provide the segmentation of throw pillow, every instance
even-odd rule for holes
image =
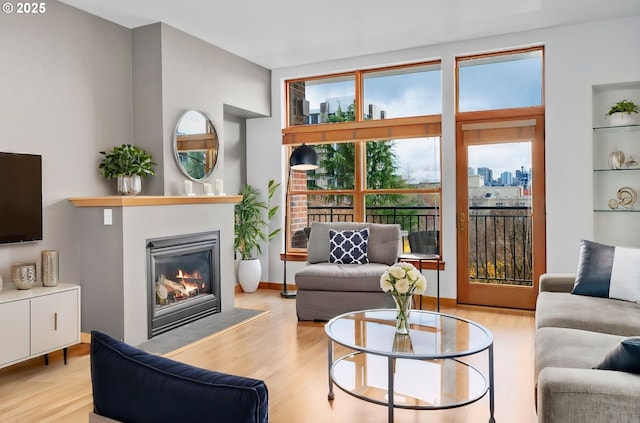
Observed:
[[[369,262],[367,253],[368,249],[369,228],[365,228],[360,230],[337,230],[329,229],[330,247],[329,262],[339,264],[364,264]]]
[[[615,349],[610,352],[598,366],[593,369],[613,370],[631,373],[640,374],[640,338],[636,337],[623,339],[621,342]]]
[[[573,294],[617,299],[635,302],[640,302],[640,249],[612,246],[602,244],[586,240],[582,240],[575,284],[572,291]]]

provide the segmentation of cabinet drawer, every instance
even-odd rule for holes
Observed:
[[[0,304],[0,334],[0,340],[2,340],[2,347],[0,347],[0,366],[23,359],[28,358],[30,354],[29,345],[30,333],[29,322],[29,301],[17,301]]]
[[[31,355],[41,354],[68,346],[79,342],[78,312],[79,302],[79,290],[72,290],[31,299]]]

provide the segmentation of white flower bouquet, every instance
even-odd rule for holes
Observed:
[[[391,294],[396,304],[398,313],[396,323],[396,332],[405,334],[408,333],[408,321],[411,305],[411,299],[413,294],[423,294],[426,289],[426,277],[410,263],[399,262],[388,268],[381,277],[380,282],[381,289],[385,292]]]

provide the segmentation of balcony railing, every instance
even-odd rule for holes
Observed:
[[[366,217],[366,221],[370,223],[400,224],[401,230],[407,233],[431,230],[435,231],[439,229],[439,209],[436,207],[400,207],[375,206],[371,207],[367,207]],[[308,212],[308,219],[309,227],[312,221],[325,222],[353,222],[353,208],[349,206],[311,206],[307,208]]]
[[[469,263],[470,281],[477,283],[491,283],[532,286],[532,235],[530,207],[493,207],[471,206],[469,210]],[[438,207],[399,207],[375,206],[366,208],[366,221],[373,223],[389,223],[400,224],[404,239],[404,250],[409,251],[408,235],[415,232],[430,231],[438,233],[440,226]],[[353,222],[353,208],[348,206],[308,206],[308,226],[314,221],[323,222]],[[436,240],[438,250],[441,241]]]
[[[470,282],[533,286],[532,265],[532,231],[530,209],[526,207],[470,207],[469,240],[469,268]]]

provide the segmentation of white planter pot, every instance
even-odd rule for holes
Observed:
[[[636,113],[627,113],[617,112],[619,113],[614,113],[608,116],[610,126],[619,126],[632,125],[636,123],[636,119],[637,115]]]
[[[241,260],[238,269],[238,280],[244,292],[255,292],[258,288],[261,276],[261,265],[259,259],[250,259],[246,260]]]

